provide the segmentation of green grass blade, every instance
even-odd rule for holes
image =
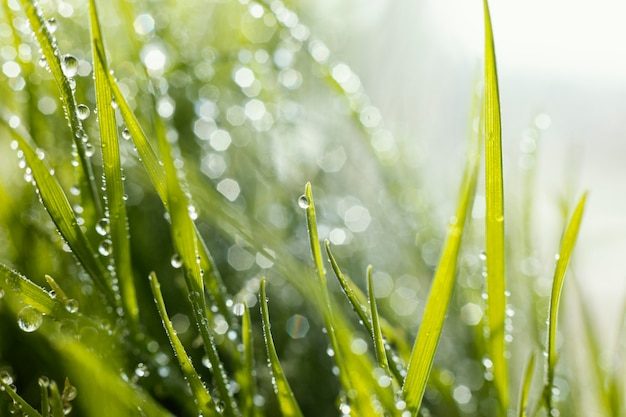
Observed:
[[[334,317],[330,297],[327,286],[327,281],[324,269],[318,235],[315,207],[310,182],[305,185],[305,194],[300,197],[300,201],[301,207],[305,207],[308,231],[312,256],[320,286],[321,298],[321,307],[323,316],[331,346],[334,352],[334,360],[340,371],[339,377],[344,390],[349,393],[352,389],[352,384],[350,380],[348,371],[343,360],[343,353],[339,344],[335,330]]]
[[[60,392],[57,384],[55,381],[51,381],[50,386],[50,402],[52,417],[64,417],[64,413],[62,401]]]
[[[49,408],[50,404],[48,390],[50,382],[42,378],[39,378],[38,383],[40,387],[41,399],[41,411],[42,417],[50,417],[50,412]]]
[[[484,121],[485,155],[486,205],[486,224],[487,314],[487,320],[489,328],[489,351],[493,365],[494,384],[496,388],[502,415],[506,414],[508,406],[508,371],[505,353],[504,327],[506,302],[504,220],[504,206],[502,160],[500,104],[494,42],[490,14],[487,0],[484,0],[485,38]]]
[[[467,217],[472,207],[473,198],[478,174],[479,158],[477,153],[469,156],[462,186],[459,195],[455,217],[449,224],[447,239],[437,268],[426,304],[424,314],[410,358],[406,377],[402,388],[402,392],[408,409],[416,415],[421,404],[428,379],[433,363],[437,346],[454,286],[459,251]]]
[[[574,211],[566,228],[561,242],[561,246],[554,274],[553,282],[549,307],[547,352],[547,375],[544,396],[549,413],[552,409],[552,390],[554,379],[557,360],[556,345],[557,323],[560,297],[568,264],[573,252],[583,216],[586,198],[586,192],[579,201]]]
[[[160,160],[119,87],[113,73],[108,72],[109,83],[121,114],[125,122],[141,160],[156,191],[171,216],[170,203],[168,199],[168,175],[163,164]],[[196,236],[200,261],[200,267],[204,271],[203,278],[207,288],[214,298],[220,312],[225,317],[230,317],[230,311],[227,307],[224,297],[224,288],[219,271],[215,268],[213,260],[193,221],[192,223]],[[159,116],[155,114],[157,127],[159,132],[158,137],[163,137],[162,126]],[[170,148],[166,142],[160,141],[165,144],[160,151],[164,153]]]
[[[105,269],[102,264],[96,257],[96,253],[85,235],[61,186],[51,171],[44,159],[40,158],[37,151],[31,146],[32,141],[23,129],[11,127],[5,117],[0,117],[0,123],[7,128],[19,147],[27,164],[31,170],[35,184],[42,202],[59,231],[81,264],[98,288],[104,294],[111,305],[116,305],[114,294],[107,281]]]
[[[374,334],[370,317],[367,313],[367,308],[364,302],[366,298],[360,290],[341,270],[331,250],[329,240],[324,240],[325,247],[330,263],[344,293],[358,316],[360,321],[366,329],[369,334]],[[379,321],[382,333],[385,339],[396,347],[398,353],[408,358],[410,351],[403,337],[396,332],[394,328],[381,317],[379,315]],[[403,371],[399,363],[393,359],[395,353],[387,348],[387,361],[390,366],[390,370],[399,383],[404,380]]]
[[[38,412],[19,395],[10,384],[8,384],[0,377],[0,387],[1,391],[6,393],[10,396],[14,403],[18,405],[20,409],[24,416],[29,417],[42,417],[40,413]]]
[[[35,1],[31,0],[20,0],[37,41],[46,60],[47,66],[57,84],[61,94],[61,102],[73,137],[73,141],[79,156],[79,162],[82,168],[80,183],[84,191],[88,192],[92,199],[83,201],[85,206],[90,200],[98,213],[102,212],[101,205],[92,166],[87,153],[83,140],[86,136],[82,123],[77,113],[77,105],[72,87],[69,78],[64,73],[61,61],[62,57],[56,46],[57,42],[51,33],[45,20],[43,13]]]
[[[369,306],[371,315],[371,323],[372,331],[371,335],[374,341],[376,356],[379,367],[388,372],[389,368],[383,337],[380,324],[380,320],[376,303],[372,274],[372,266],[370,265],[367,269],[368,295]]]
[[[104,188],[107,199],[105,215],[108,218],[111,242],[111,256],[115,269],[115,273],[120,283],[122,300],[131,325],[136,331],[138,328],[139,312],[131,262],[130,242],[120,155],[120,150],[114,109],[111,104],[113,97],[108,81],[109,72],[96,9],[95,0],[90,0],[90,16],[94,71],[96,101],[97,105],[103,163]]]
[[[282,414],[286,417],[302,417],[302,413],[297,402],[280,364],[273,340],[269,315],[268,302],[266,292],[266,280],[262,279],[260,287],[260,302],[265,342],[268,358],[273,377],[272,381]]]
[[[189,384],[198,407],[198,411],[207,416],[213,415],[217,415],[216,406],[200,377],[194,368],[192,363],[175,331],[167,313],[159,282],[154,271],[149,278],[154,299],[165,330],[185,378]]]
[[[529,359],[529,360],[525,369],[523,383],[521,387],[519,403],[518,408],[518,417],[527,417],[528,413],[527,408],[529,392],[531,387],[532,380],[536,359],[536,355],[532,354]]]
[[[240,391],[240,407],[243,416],[251,416],[255,415],[255,407],[253,401],[255,393],[255,378],[254,361],[253,330],[248,306],[244,303],[242,322],[242,328],[241,332],[243,349],[242,364],[239,381]]]
[[[167,196],[167,205],[169,209],[174,245],[183,262],[182,266],[188,290],[194,318],[198,325],[207,355],[213,371],[213,379],[224,408],[223,412],[227,416],[235,416],[239,414],[232,394],[228,387],[229,381],[218,353],[213,335],[208,324],[212,323],[211,310],[207,307],[205,299],[199,242],[199,236],[189,213],[189,200],[181,186],[169,145],[164,135],[158,134],[159,145],[162,152],[163,166],[166,174]]]

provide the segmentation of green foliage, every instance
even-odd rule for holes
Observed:
[[[564,232],[549,298],[534,292],[537,275],[519,275],[515,236],[505,234],[502,140],[495,48],[488,6],[484,0],[485,36],[484,91],[476,98],[479,132],[470,135],[466,166],[446,236],[440,232],[439,212],[429,211],[403,145],[384,129],[357,76],[344,64],[337,64],[326,47],[301,20],[297,8],[281,3],[190,1],[174,5],[161,2],[89,2],[85,5],[24,0],[3,3],[2,57],[21,67],[0,82],[0,145],[15,150],[18,169],[8,168],[0,183],[0,321],[0,415],[51,416],[304,416],[507,416],[516,409],[519,416],[586,415],[567,395],[583,382],[564,367],[575,361],[557,346],[557,314],[567,269],[581,225],[585,196],[578,203]],[[595,365],[593,370],[603,409],[616,415],[624,410],[622,375]],[[531,252],[531,187],[526,188],[521,206],[525,257]],[[590,362],[602,353],[583,308]],[[544,383],[536,390],[536,351],[546,355]],[[485,197],[486,218],[472,216],[479,190]],[[366,271],[356,280],[342,271]],[[484,191],[479,181],[481,164],[484,168]],[[515,214],[507,214],[507,224],[515,224]],[[327,269],[338,279],[327,280]]]

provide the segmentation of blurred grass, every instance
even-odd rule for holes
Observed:
[[[557,363],[556,314],[560,291],[583,211],[576,211],[574,232],[565,234],[551,297],[537,291],[541,274],[516,267],[537,256],[532,228],[533,186],[523,189],[522,215],[504,213],[500,115],[494,41],[486,0],[484,4],[486,34],[484,90],[467,116],[479,131],[468,130],[468,169],[459,182],[464,183],[446,239],[441,214],[426,202],[429,172],[416,176],[407,143],[394,138],[355,72],[331,53],[321,34],[311,33],[299,2],[83,2],[5,1],[0,24],[1,145],[7,154],[0,182],[0,288],[0,375],[6,395],[0,395],[0,415],[20,409],[28,415],[57,415],[65,410],[79,416],[288,415],[497,416],[517,409],[519,415],[587,415],[570,400],[582,382],[567,369],[574,360],[565,348]],[[619,414],[623,377],[595,366],[599,403]],[[547,384],[539,387],[529,352],[548,351]],[[59,388],[67,376],[79,395],[75,398]],[[595,362],[599,343],[591,343],[587,359]],[[484,139],[485,157],[479,160],[476,142]],[[558,330],[563,337],[575,338],[561,322]],[[474,185],[483,174],[486,186],[478,185],[474,201]],[[604,337],[587,332],[587,343]],[[338,281],[326,279],[331,268]],[[271,299],[265,300],[266,277]]]

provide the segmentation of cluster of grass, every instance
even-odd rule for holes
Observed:
[[[6,155],[0,186],[0,288],[0,413],[30,416],[178,416],[349,415],[354,416],[587,415],[581,391],[594,390],[598,408],[611,415],[625,415],[620,368],[606,369],[595,361],[601,349],[583,308],[586,369],[562,364],[576,362],[557,328],[560,295],[583,215],[584,194],[566,219],[553,275],[546,288],[532,236],[532,167],[527,167],[523,214],[505,222],[518,225],[514,240],[505,230],[500,111],[494,43],[486,0],[484,81],[472,108],[478,128],[471,132],[456,210],[442,233],[409,164],[403,158],[403,144],[389,134],[355,74],[345,64],[334,61],[327,48],[284,2],[186,2],[170,7],[161,2],[105,4],[14,0],[3,3],[1,104],[2,146],[17,153],[14,165]]]

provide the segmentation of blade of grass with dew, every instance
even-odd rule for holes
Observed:
[[[547,353],[547,375],[544,392],[544,398],[549,415],[552,411],[552,389],[554,381],[556,363],[557,359],[556,346],[557,324],[558,313],[560,297],[568,264],[573,252],[583,216],[586,198],[586,192],[579,201],[568,223],[563,236],[554,275],[549,307]]]
[[[63,417],[65,416],[61,394],[58,387],[57,383],[55,381],[51,381],[49,388],[50,388],[50,406],[52,417]]]
[[[255,384],[254,353],[252,325],[250,316],[250,312],[247,303],[243,302],[242,328],[241,333],[243,349],[242,361],[242,365],[240,369],[238,381],[240,388],[239,394],[241,411],[244,416],[255,416],[255,408],[253,400],[255,393]]]
[[[163,325],[171,345],[175,353],[184,376],[188,382],[194,397],[199,412],[205,416],[217,415],[216,406],[213,400],[195,369],[181,342],[176,333],[167,313],[159,282],[157,278],[156,273],[152,272],[149,277],[154,300],[158,310]]]
[[[527,406],[529,393],[531,386],[534,370],[536,359],[536,354],[533,353],[530,357],[526,366],[524,374],[523,383],[521,387],[518,408],[518,417],[527,417],[528,415]]]
[[[90,0],[90,18],[93,58],[96,102],[98,110],[98,116],[103,164],[104,187],[106,198],[105,220],[109,223],[109,231],[111,242],[111,249],[108,255],[112,258],[115,274],[120,284],[122,302],[134,334],[138,336],[139,320],[139,308],[136,293],[131,262],[130,241],[121,163],[119,142],[114,108],[111,105],[113,97],[108,81],[108,75],[109,71],[96,8],[95,0]]]
[[[61,102],[73,137],[73,141],[79,157],[78,161],[83,170],[79,172],[79,182],[83,192],[87,192],[91,196],[89,200],[83,198],[83,205],[87,210],[92,203],[96,215],[102,214],[102,210],[92,166],[86,148],[84,140],[87,137],[77,113],[77,106],[74,94],[69,78],[64,71],[61,60],[69,61],[67,66],[72,66],[71,72],[77,70],[78,64],[75,57],[69,56],[61,57],[56,40],[50,32],[42,11],[34,0],[20,0],[32,29],[45,59],[48,68],[56,82],[61,94]]]
[[[96,256],[96,253],[85,235],[61,186],[44,160],[42,151],[36,150],[31,146],[32,141],[24,130],[18,127],[12,127],[5,117],[0,117],[0,124],[4,125],[15,140],[24,158],[30,169],[40,197],[43,204],[64,239],[74,254],[100,291],[105,295],[111,306],[116,306],[115,296],[107,280],[105,269]]]
[[[18,405],[21,412],[23,416],[28,417],[42,417],[40,413],[38,412],[27,402],[8,384],[0,377],[0,391],[7,393],[10,396],[14,403]]]
[[[109,71],[108,76],[110,85],[122,116],[145,169],[168,213],[171,211],[168,201],[167,186],[167,174],[152,145],[148,140],[146,135],[121,91],[113,74]],[[204,271],[203,278],[208,290],[214,298],[220,313],[225,317],[230,317],[230,310],[227,308],[223,293],[223,286],[219,271],[215,268],[213,260],[194,223],[195,232],[199,245],[200,267]],[[160,124],[156,112],[157,128]]]
[[[212,322],[211,311],[206,304],[202,274],[201,270],[197,230],[189,213],[189,201],[182,188],[167,139],[163,134],[157,134],[166,176],[167,194],[167,206],[169,210],[174,246],[182,260],[183,274],[185,278],[195,321],[198,326],[205,350],[213,371],[213,378],[217,391],[222,402],[224,415],[232,417],[239,415],[232,393],[229,389],[229,381],[218,353],[213,335],[208,325]]]
[[[508,369],[505,354],[505,336],[504,328],[506,303],[504,217],[504,207],[502,157],[500,103],[494,42],[488,2],[483,0],[484,12],[485,37],[484,116],[486,203],[486,231],[487,309],[487,320],[489,331],[489,351],[493,365],[493,380],[499,400],[501,415],[505,415],[508,407]]]
[[[363,363],[363,358],[358,355],[353,354],[350,348],[351,339],[348,322],[343,320],[340,314],[334,314],[321,255],[321,249],[318,236],[315,207],[310,182],[305,185],[305,194],[299,198],[299,206],[306,209],[306,217],[312,257],[318,280],[319,288],[317,294],[321,305],[317,305],[321,311],[332,351],[332,357],[339,371],[338,378],[343,391],[347,393],[357,393],[350,400],[346,399],[349,403],[351,415],[357,416],[368,415],[374,415],[375,411],[369,398],[373,393],[377,396],[379,401],[391,411],[395,411],[393,393],[388,389],[391,385],[391,379],[388,385],[378,383],[377,379],[373,378],[374,370],[370,364]],[[335,326],[341,319],[341,327]],[[341,329],[341,335],[337,333],[336,328]]]
[[[344,293],[358,316],[360,321],[366,329],[369,334],[373,334],[373,330],[370,318],[367,313],[367,309],[363,301],[365,297],[354,283],[347,276],[343,274],[331,250],[329,240],[324,240],[325,247],[330,263]],[[403,337],[397,334],[395,329],[380,316],[379,321],[382,333],[387,341],[395,346],[399,354],[408,360],[410,350]],[[387,361],[393,375],[399,383],[403,381],[403,371],[399,363],[393,359],[395,355],[391,350],[386,349],[387,355]]]
[[[268,360],[272,374],[272,381],[275,392],[278,398],[279,406],[284,417],[302,417],[303,415],[296,400],[288,381],[282,369],[273,340],[269,315],[268,302],[266,292],[266,280],[262,279],[260,285],[260,301],[263,329]]]
[[[379,367],[389,373],[389,367],[386,354],[385,346],[380,325],[380,320],[376,303],[372,274],[372,267],[370,264],[367,269],[368,299],[371,318],[371,324],[372,330],[371,335],[374,342],[376,356]]]
[[[406,376],[402,389],[402,393],[407,404],[407,409],[417,416],[432,367],[438,343],[444,323],[446,314],[454,286],[459,252],[467,217],[472,207],[473,197],[478,175],[479,161],[479,152],[469,154],[458,201],[455,216],[450,222],[448,229],[447,239],[435,274],[426,304],[422,321],[411,353]]]
[[[41,400],[41,411],[42,417],[50,417],[50,406],[49,395],[48,391],[50,382],[42,377],[40,377],[38,381],[38,385],[40,386]]]

